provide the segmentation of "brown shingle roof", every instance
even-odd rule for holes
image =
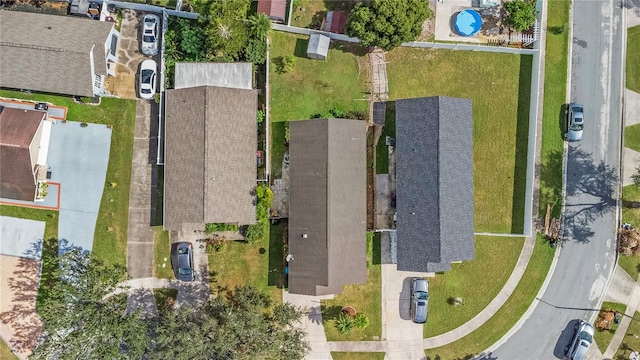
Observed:
[[[36,186],[34,163],[36,154],[30,154],[30,146],[39,127],[47,113],[39,111],[0,107],[0,197],[18,200],[33,201],[35,196]]]
[[[39,91],[73,95],[93,96],[91,69],[91,55],[93,55],[93,67],[96,75],[106,75],[105,43],[114,24],[109,22],[96,21],[73,17],[9,11],[0,11],[0,75],[0,86],[10,88],[29,89]]]
[[[316,120],[290,122],[290,182],[289,251],[295,259],[289,263],[289,291],[293,293],[316,295],[341,293],[344,285],[366,282],[366,125],[363,121],[340,119],[314,119]]]
[[[169,90],[167,97],[165,175],[165,193],[164,228],[172,230],[180,230],[183,224],[225,223],[252,224],[256,221],[255,204],[257,124],[256,120],[257,102],[257,90],[252,90],[203,86]]]

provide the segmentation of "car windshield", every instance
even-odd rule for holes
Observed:
[[[179,273],[182,275],[188,275],[192,274],[192,270],[188,268],[179,268]]]
[[[155,37],[152,35],[146,35],[143,37],[143,41],[148,43],[152,43],[155,42]]]
[[[587,332],[584,331],[580,333],[580,339],[583,340],[587,341],[590,344],[592,341],[592,336]],[[582,342],[583,345],[586,343]]]
[[[153,70],[142,70],[141,75],[142,83],[149,84],[151,81],[152,76],[154,72]]]
[[[419,300],[427,300],[428,298],[428,293],[426,292],[416,292],[415,297]]]
[[[583,124],[575,122],[570,126],[570,130],[574,131],[578,131],[583,130]],[[582,122],[581,120],[580,118],[580,122]],[[578,120],[577,118],[576,120]]]

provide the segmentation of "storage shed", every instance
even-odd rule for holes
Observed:
[[[327,56],[330,42],[330,38],[324,35],[320,34],[311,34],[309,40],[307,51],[308,58],[321,60],[325,60]]]

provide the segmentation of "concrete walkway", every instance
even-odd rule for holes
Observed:
[[[329,296],[311,296],[292,294],[283,290],[283,302],[292,304],[302,309],[308,315],[302,319],[299,326],[306,331],[306,340],[310,343],[311,351],[305,359],[310,360],[331,360],[330,351],[334,351],[330,347],[325,335],[322,318],[320,300],[333,298],[333,295]],[[358,351],[349,349],[345,351]],[[362,342],[355,342],[356,345]]]

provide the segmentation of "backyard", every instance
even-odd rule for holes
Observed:
[[[470,320],[486,307],[495,297],[503,287],[514,268],[524,243],[524,238],[513,238],[478,236],[475,240],[475,255],[474,260],[452,265],[452,269],[446,272],[436,274],[435,278],[429,279],[430,298],[429,303],[429,320],[424,327],[424,337],[426,338],[442,334],[458,327]],[[463,306],[456,306],[452,301],[456,298],[463,298]]]
[[[132,100],[124,100],[112,98],[102,98],[99,106],[75,103],[71,97],[40,94],[29,94],[16,91],[0,90],[0,96],[12,98],[49,102],[59,106],[64,106],[68,108],[67,119],[100,124],[106,124],[112,126],[112,136],[106,180],[96,225],[95,239],[92,252],[106,262],[107,265],[116,264],[126,265],[128,217],[129,198],[133,143],[133,133],[135,122],[135,114],[136,102]]]
[[[280,175],[280,169],[284,147],[284,139],[285,125],[280,122],[287,121],[309,119],[316,116],[326,117],[333,111],[342,113],[349,117],[362,117],[368,115],[368,106],[367,68],[364,49],[356,45],[332,41],[326,61],[307,59],[306,54],[308,36],[290,34],[281,32],[273,32],[271,36],[270,57],[271,117],[272,129],[272,172],[276,177]],[[289,55],[294,55],[295,64],[292,70],[286,73],[278,70],[283,58]]]
[[[333,300],[322,300],[321,303],[323,322],[326,336],[328,341],[369,341],[374,340],[374,337],[380,338],[382,329],[381,318],[381,276],[380,253],[380,238],[378,233],[374,238],[373,233],[368,233],[366,242],[367,246],[367,282],[363,284],[351,285],[345,285],[343,294],[336,294]],[[369,325],[363,329],[356,328],[347,334],[343,334],[339,333],[336,327],[336,319],[341,310],[344,306],[351,306],[355,308],[358,313],[363,313],[369,320]]]
[[[284,284],[284,268],[283,245],[286,223],[282,221],[278,224],[270,226],[270,230],[262,240],[250,245],[243,241],[225,241],[218,251],[214,250],[208,255],[210,282],[211,290],[213,294],[232,290],[237,286],[246,284],[251,285],[268,294],[274,303],[282,303],[282,288]]]
[[[473,103],[473,138],[475,217],[475,230],[479,232],[521,233],[523,228],[525,184],[529,114],[530,85],[532,56],[478,52],[398,48],[386,54],[390,100],[429,96],[447,96],[472,99]]]

